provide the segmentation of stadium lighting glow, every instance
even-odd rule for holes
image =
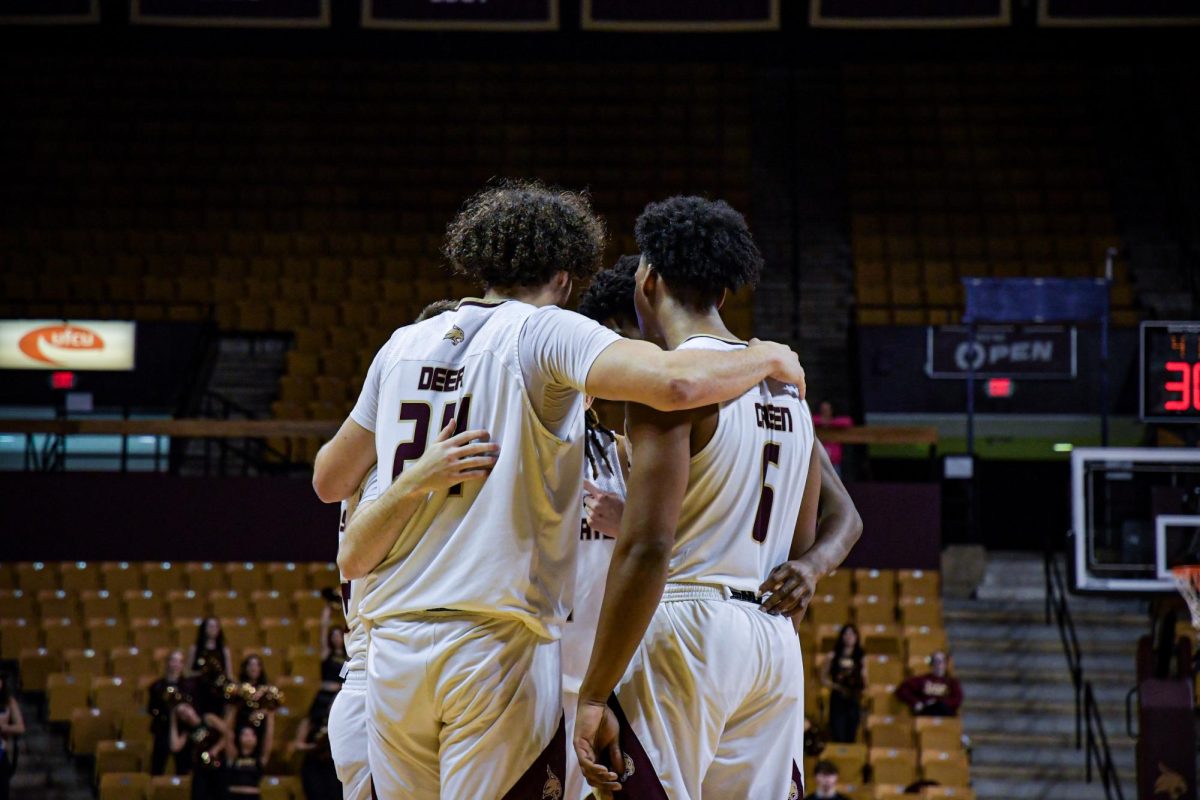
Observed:
[[[1066,453],[1073,451],[1073,444],[1068,442],[1069,443],[1055,443],[1052,448],[1054,452]]]

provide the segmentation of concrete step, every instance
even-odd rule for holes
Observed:
[[[955,669],[959,671],[970,670],[991,670],[1002,672],[1008,670],[1027,669],[1035,673],[1058,671],[1066,675],[1066,661],[1062,651],[1047,650],[1043,651],[1018,650],[1008,651],[997,650],[987,651],[972,651],[956,646],[953,657]],[[1084,656],[1084,666],[1088,679],[1092,679],[1092,672],[1135,675],[1135,663],[1131,653],[1120,652],[1115,654],[1109,653],[1097,653]]]
[[[963,684],[965,694],[968,683],[992,684],[1020,683],[1072,685],[1065,663],[1057,668],[1045,669],[1031,669],[1011,668],[1003,669],[973,668],[969,669],[957,668],[954,673]],[[1131,687],[1136,678],[1136,673],[1131,664],[1130,669],[1117,671],[1103,671],[1089,668],[1086,672],[1086,678],[1097,689],[1103,686],[1123,687],[1126,692]]]
[[[1069,679],[1064,681],[1044,683],[963,681],[963,689],[968,707],[975,708],[977,704],[1004,712],[1011,710],[1014,706],[1035,709],[1045,709],[1069,705],[1073,715],[1074,703],[1074,689]],[[1115,682],[1107,684],[1093,684],[1093,689],[1097,702],[1103,709],[1118,708],[1123,710],[1126,695],[1132,684],[1124,685]]]
[[[1002,636],[990,635],[986,638],[974,638],[965,634],[956,635],[956,631],[947,631],[956,651],[1004,653],[1064,653],[1057,629],[1052,630],[1053,637],[1035,635],[1028,629],[1018,628],[1014,629],[1012,635]],[[1105,655],[1134,657],[1136,653],[1136,641],[1124,636],[1106,636],[1105,633],[1120,633],[1119,631],[1107,632],[1097,629],[1092,637],[1079,636],[1080,648],[1086,660],[1089,654],[1100,656]],[[977,628],[971,627],[967,633],[980,633]]]
[[[973,768],[973,786],[978,800],[1105,800],[1106,793],[1097,778],[1091,784],[1079,779],[1063,779],[1052,775],[1039,778],[1022,776],[1014,778],[1011,768],[1001,767],[993,774],[976,774]],[[1132,781],[1122,776],[1125,799],[1133,800],[1136,796]]]
[[[1006,746],[1016,746],[1029,737],[1044,737],[1043,744],[1049,747],[1074,747],[1075,721],[1073,706],[1067,714],[1038,715],[1024,714],[998,714],[985,712],[965,711],[962,716],[965,731],[975,740],[977,735],[990,734],[1009,737]],[[1122,712],[1102,713],[1105,734],[1111,747],[1115,748],[1118,741],[1133,743],[1124,733],[1124,717]]]

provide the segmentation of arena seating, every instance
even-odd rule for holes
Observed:
[[[929,655],[949,648],[941,610],[939,573],[919,570],[841,569],[828,576],[820,584],[799,633],[806,666],[806,717],[823,728],[828,717],[829,690],[821,686],[821,673],[845,622],[858,625],[867,659],[867,685],[864,695],[864,721],[855,744],[828,744],[818,758],[832,761],[839,769],[843,793],[855,800],[871,800],[903,793],[904,787],[920,779],[938,781],[937,792],[921,795],[932,798],[973,798],[960,718],[916,717],[892,694],[899,683],[907,677],[927,671]],[[810,784],[818,757],[805,757],[804,771]]]
[[[169,776],[149,779],[151,741],[146,704],[148,687],[161,676],[167,652],[193,644],[200,618],[210,613],[221,617],[235,667],[249,653],[261,654],[268,676],[284,693],[286,704],[277,710],[275,744],[263,784],[263,796],[277,800],[299,800],[303,797],[293,775],[299,764],[286,758],[286,748],[317,693],[320,676],[320,614],[326,604],[320,590],[337,588],[338,574],[333,564],[271,564],[26,562],[0,564],[0,660],[16,662],[24,692],[45,694],[45,720],[64,729],[69,752],[92,763],[100,800],[171,800],[189,795],[190,778]]]
[[[286,703],[277,711],[275,745],[263,785],[263,797],[284,800],[301,797],[285,749],[318,689],[321,589],[337,587],[337,571],[331,563],[21,563],[0,564],[0,659],[16,661],[25,691],[45,693],[46,719],[65,728],[70,752],[92,759],[101,800],[126,797],[171,800],[187,790],[189,780],[147,776],[150,741],[145,691],[160,676],[166,652],[192,644],[200,617],[210,613],[221,617],[234,662],[252,652],[261,654],[269,676],[283,691]],[[815,721],[825,720],[829,692],[820,686],[820,669],[845,621],[859,624],[868,658],[864,724],[855,745],[829,744],[821,757],[836,762],[853,800],[886,797],[921,777],[944,784],[931,798],[972,798],[959,718],[914,718],[891,692],[904,677],[924,670],[930,653],[949,646],[941,617],[939,574],[931,571],[844,569],[822,581],[799,634],[807,668],[806,713]],[[810,778],[816,759],[807,758],[803,767]],[[916,620],[911,609],[922,609]]]
[[[957,323],[962,307],[962,276],[1090,277],[1102,274],[1105,250],[1120,243],[1086,101],[1087,91],[1083,76],[1063,67],[1020,64],[1004,66],[867,65],[846,68],[844,88],[846,102],[852,249],[854,261],[858,323],[874,325],[917,325]],[[1114,324],[1131,326],[1139,320],[1126,263],[1117,263],[1112,295]]]

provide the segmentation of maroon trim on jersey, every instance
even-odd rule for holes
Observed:
[[[608,764],[610,769],[621,774],[622,792],[618,796],[632,800],[669,800],[654,766],[640,741],[632,730],[614,692],[609,698],[608,705],[617,718],[620,730],[619,745],[626,762],[620,769]]]
[[[793,759],[791,773],[792,773],[791,784],[795,790],[796,794],[789,794],[789,798],[803,798],[805,794],[804,779],[803,774]]]
[[[378,796],[375,789],[373,782],[373,778],[368,777],[370,787],[371,795],[372,800],[378,800]]]
[[[465,306],[488,308],[494,308],[500,306],[508,300],[496,300],[490,301],[479,299],[465,299],[459,301],[458,305],[454,308],[457,310]]]
[[[546,747],[517,781],[503,796],[502,800],[555,800],[563,796],[566,761],[565,717],[560,715],[560,721],[554,735]]]

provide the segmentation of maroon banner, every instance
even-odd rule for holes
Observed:
[[[1039,0],[1038,21],[1040,25],[1047,26],[1097,27],[1102,26],[1160,26],[1200,24],[1200,4],[1193,0]]]
[[[0,0],[0,24],[76,24],[97,23],[99,19],[99,0]]]
[[[244,27],[327,27],[330,23],[330,0],[132,0],[130,19],[133,24],[179,26]]]
[[[893,28],[970,27],[1010,25],[1010,0],[914,0],[910,2],[898,3],[893,0],[810,0],[810,23],[816,27]]]
[[[779,0],[582,0],[581,13],[582,28],[590,30],[657,31],[724,31],[777,30],[780,26]]]
[[[558,0],[363,0],[362,26],[372,28],[516,31],[521,30],[555,30],[559,27]]]

